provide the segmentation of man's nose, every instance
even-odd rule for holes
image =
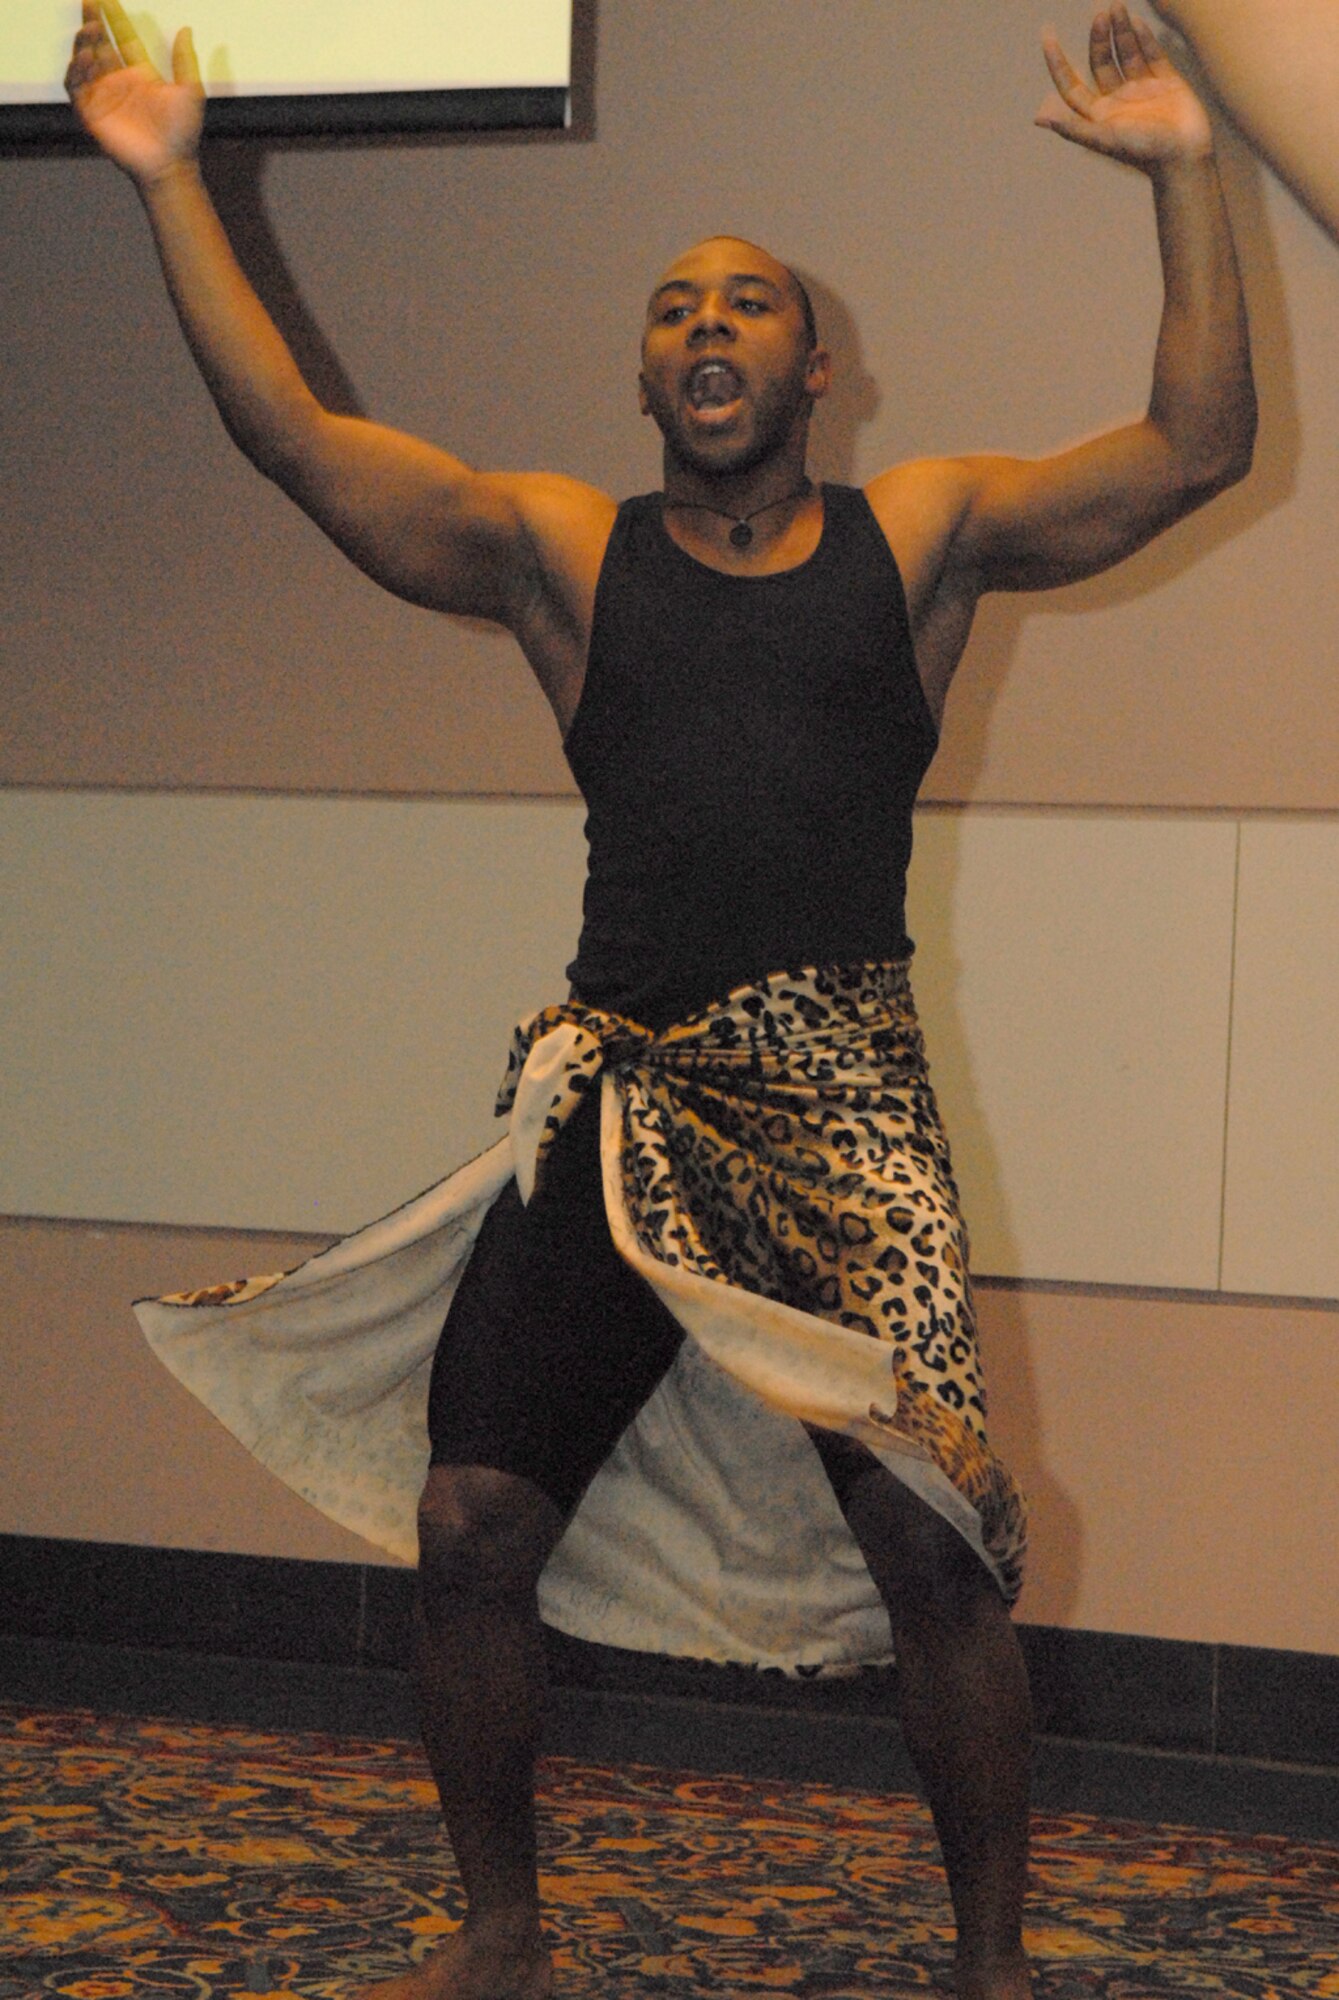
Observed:
[[[718,301],[706,298],[699,306],[689,333],[690,344],[699,344],[708,339],[724,337],[732,338],[734,330],[724,306]]]

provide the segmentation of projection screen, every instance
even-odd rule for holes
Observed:
[[[209,99],[208,128],[215,133],[337,135],[349,133],[564,125],[567,118],[573,0],[397,0],[393,8],[369,8],[364,0],[295,0],[280,8],[269,0],[178,0],[173,12],[130,7],[131,20],[152,58],[166,71],[176,28],[191,25]],[[74,140],[78,129],[61,84],[80,10],[76,0],[29,0],[0,9],[0,145]]]

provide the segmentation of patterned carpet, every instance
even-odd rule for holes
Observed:
[[[459,1908],[424,1764],[408,1745],[0,1706],[0,2000],[55,1994],[78,2000],[289,1993],[338,2000],[397,1970],[451,1927]],[[543,1770],[544,1876],[564,2000],[774,1995],[803,2000],[873,2000],[945,1990],[952,1932],[927,1815],[915,1801],[831,1789],[549,1759]],[[1030,1936],[1041,2000],[1170,2000],[1170,1996],[1339,1997],[1339,1849],[1270,1836],[1229,1835],[1044,1814],[1037,1818]]]

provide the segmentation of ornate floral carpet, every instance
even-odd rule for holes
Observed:
[[[345,2000],[369,1980],[400,1970],[454,1924],[460,1907],[423,1761],[408,1745],[0,1706],[0,2000],[287,1994]],[[801,2000],[874,2000],[946,1990],[952,1931],[929,1820],[916,1801],[833,1789],[550,1759],[543,1768],[544,1878],[564,2000],[773,1995]],[[1163,1996],[1339,1997],[1339,1849],[1272,1836],[1249,1837],[1051,1814],[1037,1817],[1030,1936],[1041,2000],[1163,2000]]]

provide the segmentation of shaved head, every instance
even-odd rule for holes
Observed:
[[[749,240],[726,234],[714,234],[701,240],[678,258],[667,268],[652,295],[653,300],[666,285],[673,282],[681,267],[691,264],[699,252],[711,246],[728,245],[740,252],[739,276],[754,274],[774,284],[796,303],[803,319],[807,344],[810,350],[818,345],[816,317],[808,290],[792,269],[763,247]]]

